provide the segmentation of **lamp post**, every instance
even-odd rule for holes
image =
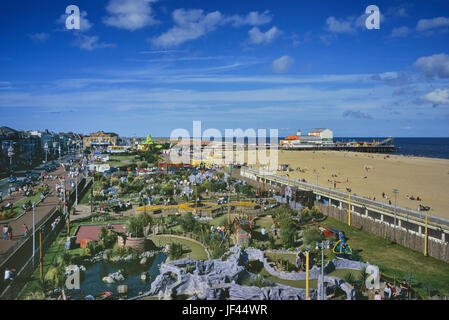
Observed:
[[[76,191],[75,189],[76,193],[75,204],[75,208],[77,207],[78,201],[78,180],[76,175],[76,180],[75,185]]]
[[[321,300],[325,300],[324,287],[324,241],[323,241],[319,244],[317,241],[316,245],[316,249],[321,249],[321,283],[318,283],[319,288],[321,291],[321,296],[318,298]]]
[[[394,226],[396,229],[396,221],[397,205],[397,194],[400,192],[396,189],[393,189],[393,192],[395,196],[394,209]]]
[[[309,300],[310,296],[309,295],[309,251],[306,251],[306,300]]]
[[[350,188],[346,188],[346,190],[347,190],[349,194],[348,199],[348,225],[351,226],[351,190]]]
[[[32,203],[33,213],[33,246],[32,259],[32,263],[34,269],[35,261],[35,243],[36,245],[35,238],[35,202]]]
[[[48,145],[47,141],[44,145],[45,155],[46,153],[46,158],[45,163],[47,163],[47,159],[48,149]]]
[[[13,146],[11,145],[10,145],[7,151],[8,152],[8,156],[10,160],[10,171],[12,174],[12,157],[15,155]]]
[[[427,206],[420,205],[420,211],[425,211],[425,234],[424,251],[424,256],[427,256],[427,247],[428,229],[428,211],[431,209],[429,208],[431,207]]]
[[[53,145],[53,149],[52,153],[55,158],[56,156],[56,148],[58,143],[55,141],[51,144]]]

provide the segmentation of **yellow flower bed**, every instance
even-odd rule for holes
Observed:
[[[179,209],[183,210],[192,211],[194,210],[194,203],[190,202],[180,204],[176,205],[166,205],[168,206],[160,205],[154,205],[138,207],[136,210],[141,211],[147,210],[148,211],[156,210],[161,209]],[[236,206],[251,207],[255,205],[254,203],[245,201],[241,201],[239,202],[228,204],[224,204],[221,206]],[[207,208],[201,207],[198,209],[202,210],[212,210],[219,207],[220,206],[215,203],[209,202],[201,202],[208,207],[205,207]]]

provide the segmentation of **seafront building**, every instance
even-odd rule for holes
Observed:
[[[91,133],[89,136],[85,136],[83,139],[84,145],[86,147],[97,147],[95,146],[102,147],[115,146],[119,144],[119,135],[115,133],[108,133],[103,131],[99,131],[95,133]]]
[[[330,129],[324,128],[317,128],[307,133],[309,134],[303,136],[301,130],[298,130],[296,135],[291,135],[280,141],[279,146],[282,148],[293,148],[291,149],[300,148],[311,148],[331,146],[334,144],[333,139],[333,133]]]

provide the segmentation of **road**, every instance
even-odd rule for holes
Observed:
[[[8,194],[8,190],[10,186],[10,184],[8,181],[9,177],[5,178],[0,180],[0,192],[2,192],[4,199]],[[45,164],[43,163],[30,170],[32,173],[36,173],[40,175],[41,175],[44,170],[44,168]],[[25,178],[26,172],[29,170],[24,170],[22,171],[16,171],[15,174],[18,178],[18,181],[23,181]],[[61,162],[65,162],[69,160],[67,159],[73,158],[73,155],[66,155],[62,157],[61,158]],[[59,164],[59,161],[55,160],[47,162],[52,163]]]

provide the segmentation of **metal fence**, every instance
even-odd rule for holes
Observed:
[[[336,190],[319,186],[293,179],[289,179],[285,177],[271,174],[266,174],[250,168],[241,168],[241,172],[245,171],[258,177],[261,178],[285,185],[295,186],[305,190],[312,191],[317,194],[339,198],[344,200],[348,200],[348,193],[343,192]],[[351,195],[351,202],[355,204],[360,204],[389,211],[394,212],[395,206],[353,195]],[[419,220],[423,220],[425,215],[421,212],[396,206],[396,210],[397,214],[402,215],[408,218],[413,217]],[[428,221],[445,226],[449,226],[449,220],[444,218],[429,214],[428,215]]]
[[[57,237],[59,233],[64,227],[66,218],[62,213],[60,206],[53,207],[42,219],[36,223],[35,231],[36,229],[34,260],[33,257],[33,229],[31,229],[30,236],[20,239],[10,250],[8,255],[4,255],[3,260],[0,265],[0,272],[4,272],[6,268],[14,268],[17,270],[13,281],[8,283],[2,279],[0,286],[0,299],[5,300],[10,300],[15,299],[26,284],[30,280],[35,269],[39,264],[40,255],[39,230],[41,230],[43,235],[42,244],[43,255]],[[78,184],[78,196],[83,195],[90,186],[90,182],[86,184],[86,179],[82,179]],[[69,196],[68,202],[69,210],[75,201],[75,190],[74,188]],[[50,224],[58,217],[60,217],[60,221],[53,230]]]

